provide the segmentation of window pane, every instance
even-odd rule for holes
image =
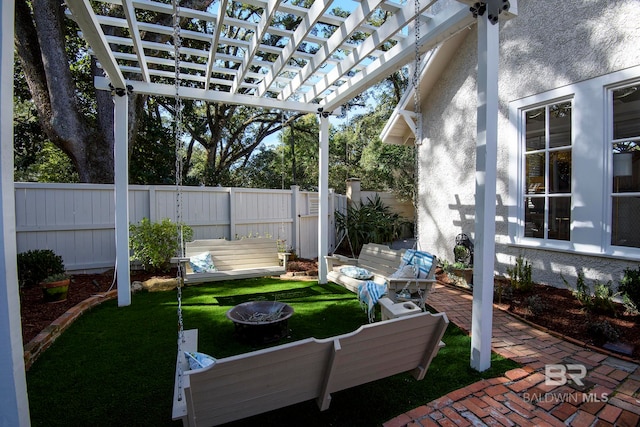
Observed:
[[[545,152],[542,153],[526,154],[526,166],[527,174],[526,178],[527,194],[543,194],[545,191]]]
[[[554,148],[566,146],[571,146],[571,102],[565,102],[563,103],[551,105],[549,109],[549,148]]]
[[[525,224],[524,235],[525,237],[544,238],[544,207],[545,197],[529,197],[525,199]]]
[[[637,218],[640,217],[640,199],[635,197],[613,197],[612,224],[612,234],[611,243],[612,245],[632,247],[640,247],[640,229]]]
[[[571,151],[557,151],[549,153],[549,193],[569,193],[571,190]]]
[[[543,149],[545,148],[545,107],[529,111],[525,113],[526,151],[531,151]]]
[[[570,197],[555,197],[549,199],[548,225],[549,229],[548,238],[558,240],[569,240],[570,236],[570,207],[571,201]]]
[[[626,142],[622,143],[613,143],[613,185],[612,192],[616,193],[635,192],[640,192],[640,145],[636,142]]]
[[[635,137],[640,137],[640,85],[619,89],[613,91],[613,128],[614,139],[619,139]]]

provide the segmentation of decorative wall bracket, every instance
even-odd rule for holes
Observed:
[[[488,21],[495,25],[498,21],[499,15],[504,11],[508,11],[510,8],[510,4],[509,0],[488,0],[486,1],[473,3],[475,4],[469,8],[474,18],[476,18],[479,16],[483,16],[485,12],[488,12]]]

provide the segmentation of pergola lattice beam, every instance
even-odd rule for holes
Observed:
[[[295,53],[298,47],[305,39],[314,26],[323,16],[326,11],[332,4],[332,0],[324,0],[320,1],[315,1],[305,14],[301,23],[294,32],[293,36],[283,50],[282,53],[274,63],[272,67],[263,80],[259,87],[258,96],[263,96],[267,91],[277,76]]]
[[[410,35],[370,64],[366,69],[352,77],[348,82],[338,88],[324,99],[327,109],[331,110],[336,108],[352,98],[352,93],[360,93],[401,67],[415,59],[415,38]],[[418,42],[420,52],[423,53],[433,48],[443,41],[475,22],[466,6],[461,5],[456,8],[450,8],[435,16],[423,25],[420,32],[421,36]],[[336,76],[327,77],[327,83]],[[335,68],[341,67],[344,61]],[[348,67],[349,63],[344,65]]]
[[[252,62],[256,55],[261,45],[262,40],[269,29],[270,25],[278,10],[281,0],[268,0],[266,7],[254,34],[250,41],[249,49],[244,52],[244,59],[240,66],[238,75],[232,86],[231,92],[237,92],[247,73],[250,69]]]
[[[297,90],[318,70],[333,53],[343,45],[344,41],[350,37],[383,1],[381,0],[363,0],[360,5],[342,24],[329,38],[326,42],[322,44],[320,49],[303,68],[301,72],[293,79],[280,95],[281,99],[286,99]]]
[[[138,27],[138,23],[135,12],[135,9],[130,0],[122,0],[123,4],[122,5],[133,42],[134,51],[136,53],[143,81],[150,81],[149,71],[143,48],[142,47],[142,41]]]
[[[213,71],[214,67],[217,49],[220,40],[224,17],[228,2],[227,0],[220,0],[220,4],[215,26],[213,39],[210,47],[207,65],[206,73],[205,90],[208,90],[210,85],[210,77]]]
[[[67,4],[78,25],[83,31],[83,36],[91,46],[96,57],[109,77],[113,86],[117,88],[126,88],[125,79],[121,72],[109,46],[104,33],[89,2],[79,1],[70,1]]]
[[[214,91],[182,86],[179,89],[179,96],[184,99],[201,100],[208,102],[250,106],[259,108],[276,109],[306,113],[317,113],[318,106],[314,104],[309,104],[292,101],[283,102],[273,98],[258,98],[252,95],[234,94],[228,92]],[[159,96],[171,97],[175,96],[175,87],[170,85],[137,81],[126,81],[126,84],[131,85],[135,93]],[[109,79],[104,77],[96,77],[94,80],[95,87],[100,90],[109,90]]]
[[[327,74],[323,80],[314,86],[313,91],[305,95],[304,102],[312,102],[314,98],[321,96],[323,92],[376,50],[379,46],[392,37],[403,27],[414,20],[416,16],[415,4],[407,3],[402,9],[392,16],[380,27],[376,33],[371,35],[346,58]],[[377,58],[372,64],[365,69],[370,69],[374,64],[378,66],[388,64],[383,69],[393,68],[399,61],[403,65],[410,61],[404,60],[399,60],[393,56],[398,55],[403,58],[415,56],[415,37],[412,37],[413,31],[410,36],[403,39],[391,49]],[[420,6],[418,11],[421,15],[432,2]],[[395,53],[392,56],[388,55],[390,51]],[[359,72],[351,80],[363,72]],[[372,84],[378,83],[376,79]],[[391,74],[390,72],[381,77]]]

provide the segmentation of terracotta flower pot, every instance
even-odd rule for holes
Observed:
[[[68,288],[70,283],[70,279],[66,279],[54,282],[40,283],[43,291],[43,297],[45,302],[58,302],[63,301],[67,299],[68,292]]]

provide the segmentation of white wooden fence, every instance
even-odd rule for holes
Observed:
[[[15,183],[17,250],[22,252],[32,249],[51,249],[63,257],[66,269],[72,271],[89,271],[113,267],[115,260],[115,210],[113,185]],[[181,220],[193,228],[195,239],[212,238],[236,239],[252,236],[270,237],[280,240],[301,258],[317,258],[318,235],[318,193],[301,191],[296,186],[289,190],[274,190],[208,187],[181,187]],[[146,217],[153,221],[160,221],[165,218],[176,220],[177,191],[175,186],[133,186],[129,187],[129,221],[134,224]],[[336,242],[333,212],[346,210],[346,197],[329,193],[329,251],[332,251]]]

